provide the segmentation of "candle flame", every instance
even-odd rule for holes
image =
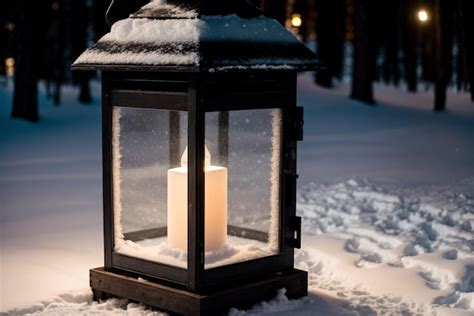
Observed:
[[[181,167],[187,167],[188,163],[188,147],[186,147],[181,157]],[[205,145],[205,166],[210,166],[211,164],[211,155],[207,147],[207,145]]]
[[[427,11],[423,9],[420,9],[417,14],[418,20],[422,23],[427,22],[429,18],[429,15]]]

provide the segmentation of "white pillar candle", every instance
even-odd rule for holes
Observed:
[[[227,167],[210,166],[210,156],[206,155],[205,178],[205,251],[211,251],[216,250],[224,246],[227,240]],[[188,210],[187,205],[188,181],[188,170],[186,166],[168,169],[168,190],[167,194],[168,200],[167,237],[168,245],[173,248],[177,248],[187,251],[187,246]],[[187,165],[186,159],[187,149],[183,155],[182,165]]]

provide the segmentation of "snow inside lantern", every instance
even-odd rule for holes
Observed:
[[[91,269],[90,281],[96,300],[113,294],[177,313],[193,315],[222,313],[234,306],[248,307],[260,300],[273,297],[279,288],[287,288],[286,295],[293,299],[307,294],[307,273],[293,268],[294,250],[301,244],[301,220],[296,215],[296,142],[302,139],[302,109],[296,106],[296,72],[316,68],[316,56],[275,21],[261,16],[261,12],[246,1],[232,0],[227,1],[205,0],[201,1],[152,1],[134,13],[114,9],[114,1],[109,12],[119,12],[111,31],[78,58],[73,66],[77,70],[101,70],[102,85],[104,224],[104,268]]]

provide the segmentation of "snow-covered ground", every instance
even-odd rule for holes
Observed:
[[[297,266],[310,272],[310,296],[299,300],[287,300],[283,290],[270,302],[262,302],[249,311],[230,310],[231,315],[268,313],[275,315],[432,315],[472,315],[474,310],[474,105],[466,94],[448,93],[448,112],[431,113],[432,93],[406,94],[402,89],[380,86],[375,89],[378,106],[370,107],[348,99],[349,87],[342,84],[332,91],[313,86],[311,75],[299,76],[299,103],[305,107],[305,140],[300,144],[298,210],[304,222],[303,248],[296,255]],[[11,101],[11,87],[0,87],[0,278],[0,311],[16,314],[32,313],[54,315],[110,314],[159,315],[139,305],[116,299],[100,303],[92,302],[88,286],[88,268],[102,265],[101,175],[99,86],[94,82],[95,104],[84,106],[75,103],[77,91],[65,87],[65,103],[56,109],[45,98],[42,86],[40,96],[42,121],[37,125],[8,119]]]

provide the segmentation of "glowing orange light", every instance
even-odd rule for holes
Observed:
[[[10,58],[12,57],[5,59],[6,72],[7,76],[13,76],[15,71],[15,62],[14,58]]]
[[[425,23],[429,20],[429,16],[428,12],[424,9],[420,9],[417,13],[417,17],[419,22],[424,23]]]
[[[8,67],[14,67],[15,63],[15,62],[14,58],[7,58],[5,61],[5,65]]]
[[[300,27],[302,24],[302,19],[300,14],[293,14],[291,18],[291,25],[294,27]]]

